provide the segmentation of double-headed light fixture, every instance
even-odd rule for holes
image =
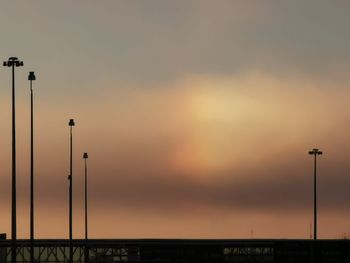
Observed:
[[[13,66],[17,67],[25,65],[23,63],[23,61],[19,61],[17,57],[11,57],[7,60],[9,61],[4,61],[3,64],[3,66],[11,67]]]
[[[316,165],[317,156],[323,154],[323,152],[316,148],[315,148],[308,152],[309,154],[314,156],[314,240],[317,240],[317,191],[316,170],[317,166]]]

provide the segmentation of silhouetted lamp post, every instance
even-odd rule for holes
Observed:
[[[11,259],[12,263],[16,263],[16,243],[17,235],[16,204],[16,137],[15,114],[15,67],[23,66],[23,62],[18,60],[18,58],[14,57],[10,57],[7,61],[3,62],[3,66],[12,68],[12,203],[11,226],[12,246],[11,255]]]
[[[316,148],[312,149],[314,150],[309,151],[309,155],[314,155],[314,240],[317,240],[317,196],[316,171],[317,166],[316,165],[317,155],[322,155],[322,151]]]
[[[84,162],[85,168],[85,189],[85,262],[88,262],[89,255],[88,246],[88,211],[87,213],[88,207],[88,202],[87,197],[88,199],[87,188],[87,164],[88,154],[86,151],[83,155]]]
[[[73,253],[72,234],[72,181],[73,177],[72,168],[72,145],[73,141],[72,134],[72,129],[75,124],[74,119],[70,119],[69,123],[70,129],[70,173],[68,178],[69,180],[69,253],[70,263],[73,263]]]
[[[35,72],[29,72],[28,79],[30,81],[30,85],[31,107],[31,148],[30,169],[30,241],[31,245],[30,256],[31,262],[34,262],[34,155],[33,134],[33,98],[32,81],[37,79],[34,73]]]

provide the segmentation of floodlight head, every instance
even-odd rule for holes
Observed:
[[[69,126],[75,126],[75,124],[74,119],[70,119],[69,124]]]
[[[13,65],[13,62],[9,60],[10,61],[5,61],[3,62],[3,66],[7,67],[5,66],[10,67]]]
[[[36,77],[33,71],[31,71],[30,73],[29,71],[28,80],[32,80],[30,81],[35,80],[36,80]]]
[[[311,154],[309,155],[322,155],[323,153],[323,152],[316,148],[315,148],[307,153]]]
[[[89,158],[88,157],[88,153],[86,152],[84,152],[83,157],[85,159]]]
[[[11,67],[16,66],[16,67],[23,66],[23,61],[18,61],[18,58],[16,57],[10,57],[8,60],[8,61],[3,62],[3,66]]]
[[[21,61],[15,61],[13,62],[16,67],[18,67],[23,66],[23,62]]]

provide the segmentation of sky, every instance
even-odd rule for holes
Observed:
[[[350,235],[350,177],[349,134],[350,107],[349,103],[350,63],[349,1],[342,0],[248,1],[241,0],[223,1],[196,0],[102,1],[82,0],[38,1],[1,0],[0,5],[0,29],[1,35],[0,56],[4,61],[13,55],[24,61],[24,67],[16,69],[17,183],[18,238],[29,238],[29,206],[30,100],[28,72],[34,70],[38,80],[34,81],[35,138],[35,234],[37,238],[68,238],[69,119],[74,117],[76,124],[73,130],[73,238],[84,237],[84,173],[83,152],[88,152],[89,208],[89,234],[91,238],[310,238],[313,219],[313,160],[307,151],[318,147],[325,153],[317,158],[319,238],[342,238]],[[4,66],[0,71],[0,231],[11,235],[11,71]]]

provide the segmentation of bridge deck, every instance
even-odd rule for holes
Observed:
[[[287,262],[292,263],[315,262],[319,263],[326,262],[341,263],[350,262],[350,240],[316,240],[318,241],[295,239],[254,239],[250,240],[244,239],[93,239],[85,243],[85,240],[73,240],[74,254],[74,263],[83,263],[87,262],[94,263],[131,262],[189,262],[193,263],[198,262],[204,263],[229,262],[239,262],[243,263],[250,262]],[[61,239],[43,239],[34,241],[34,252],[35,262],[40,263],[62,263],[69,262],[69,240]],[[16,245],[17,259],[18,263],[30,263],[30,240],[18,240]],[[0,240],[0,262],[3,263],[11,262],[11,240]]]

